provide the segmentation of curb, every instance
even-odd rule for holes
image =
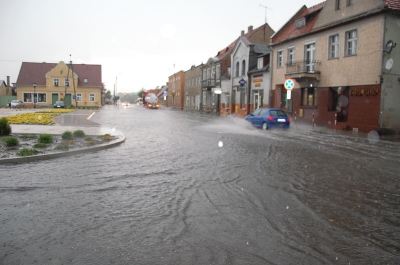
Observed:
[[[115,142],[108,144],[86,148],[84,148],[68,151],[63,152],[46,154],[21,157],[12,158],[0,159],[0,164],[17,164],[28,163],[38,161],[47,160],[49,159],[65,157],[73,155],[85,153],[89,152],[93,152],[110,148],[114,147],[120,144],[125,141],[126,138],[125,135],[121,134],[121,139],[117,139]]]

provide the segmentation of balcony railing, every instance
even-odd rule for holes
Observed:
[[[214,78],[208,78],[210,79],[205,79],[201,81],[201,87],[204,88],[211,88],[215,87],[220,86],[220,79],[217,79],[217,80]]]
[[[296,61],[289,63],[286,64],[286,71],[288,74],[293,73],[319,73],[319,67],[321,63],[320,61],[312,60],[314,61],[304,60],[302,61]]]

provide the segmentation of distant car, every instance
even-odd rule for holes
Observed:
[[[129,102],[125,102],[124,101],[123,106],[130,106],[130,103]]]
[[[137,105],[142,105],[143,103],[143,99],[142,98],[138,98],[137,101]]]
[[[282,110],[278,108],[259,108],[249,115],[248,115],[244,118],[251,123],[254,127],[259,127],[265,130],[272,128],[286,128],[286,129],[290,128],[290,117]]]
[[[18,100],[12,100],[11,103],[11,108],[22,108],[24,107],[24,103],[22,101]]]
[[[56,101],[54,105],[54,108],[65,108],[65,106],[64,101]]]

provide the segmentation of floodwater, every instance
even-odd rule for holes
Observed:
[[[20,165],[0,165],[0,264],[400,264],[400,204],[399,181],[400,144],[368,137],[303,130],[293,125],[289,131],[264,131],[252,128],[243,119],[205,115],[164,109],[150,110],[135,105],[125,108],[106,107],[90,120],[125,133],[126,141],[117,147],[93,153]]]

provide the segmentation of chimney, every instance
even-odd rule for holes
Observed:
[[[253,30],[253,26],[249,26],[248,29],[248,33],[252,32]]]
[[[7,76],[7,87],[10,87],[10,76]]]
[[[244,34],[244,30],[241,31],[241,36],[245,35]]]

